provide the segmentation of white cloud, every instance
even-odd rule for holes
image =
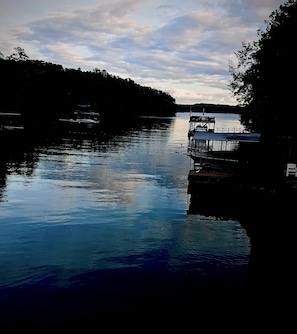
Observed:
[[[241,42],[256,40],[257,29],[263,26],[264,19],[283,2],[275,0],[230,0],[202,1],[186,0],[182,2],[177,0],[146,1],[142,0],[103,1],[87,0],[82,5],[80,1],[38,1],[30,0],[25,3],[33,6],[32,12],[19,0],[5,0],[3,9],[12,16],[11,22],[7,17],[5,26],[0,25],[1,52],[7,55],[12,53],[15,46],[20,46],[25,49],[30,58],[36,58],[60,64],[66,67],[88,70],[95,68],[106,69],[109,73],[123,77],[128,77],[141,84],[149,83],[152,87],[170,92],[178,103],[186,102],[207,102],[203,100],[236,104],[226,85],[231,78],[228,69],[228,61],[234,58],[234,53],[241,48]],[[1,10],[0,19],[5,16]],[[15,24],[18,18],[19,24]]]

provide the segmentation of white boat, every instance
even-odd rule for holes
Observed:
[[[93,111],[90,104],[78,104],[76,109],[71,117],[63,117],[59,119],[59,123],[65,124],[81,126],[89,128],[92,128],[100,123],[100,114],[97,112]]]
[[[196,132],[214,132],[215,128],[215,117],[210,116],[206,116],[202,115],[203,116],[190,116],[189,124],[188,137],[189,138],[193,136]]]
[[[22,120],[22,116],[20,113],[14,112],[1,112],[0,115],[0,129],[1,133],[6,133],[10,132],[17,133],[23,132],[25,128]]]
[[[100,122],[99,120],[93,119],[92,118],[83,116],[84,117],[70,118],[61,118],[60,117],[59,122],[69,124],[71,124],[76,125],[74,124],[81,125],[79,124],[86,125],[90,125],[90,126],[99,124]]]
[[[237,131],[226,129],[222,131],[215,131],[214,127],[215,121],[215,117],[201,116],[194,116],[190,115],[190,123],[188,135],[188,154],[193,162],[193,167],[189,173],[189,179],[195,179],[200,182],[212,182],[230,177],[237,168],[239,160],[239,155],[238,151],[240,144],[249,143],[258,143],[260,140],[260,133],[251,133],[239,130]]]

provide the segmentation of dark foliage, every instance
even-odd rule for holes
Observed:
[[[297,64],[295,58],[296,53],[295,42],[297,34],[297,4],[296,0],[290,0],[273,12],[270,16],[270,22],[267,23],[266,31],[258,31],[259,41],[251,43],[243,43],[243,50],[237,52],[236,54],[238,61],[237,67],[231,64],[229,69],[233,77],[230,87],[240,103],[244,108],[241,117],[242,123],[250,130],[270,134],[274,133],[280,135],[296,135],[295,127],[297,119],[297,114],[295,111],[295,82],[297,74]]]
[[[179,104],[178,107],[177,111],[180,112],[189,112],[190,110],[193,112],[217,113],[225,113],[240,114],[242,108],[239,106],[225,105],[221,104],[197,103],[198,104],[187,105]]]
[[[0,107],[0,111],[17,111],[23,114],[24,118],[30,123],[34,120],[45,123],[54,122],[59,116],[72,112],[77,103],[90,103],[100,114],[102,118],[122,119],[142,115],[174,115],[176,111],[175,101],[169,94],[149,87],[144,87],[129,79],[124,79],[110,75],[104,70],[82,71],[78,69],[65,69],[60,65],[34,60],[28,60],[22,48],[16,48],[16,53],[9,57],[0,57],[1,89],[2,100]]]

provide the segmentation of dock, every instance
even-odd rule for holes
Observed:
[[[215,124],[215,118],[202,115],[203,116],[193,116],[191,115],[189,120],[188,143],[188,155],[192,160],[193,166],[189,172],[188,177],[189,182],[201,184],[217,184],[223,181],[225,181],[233,175],[237,169],[239,161],[239,155],[238,153],[240,145],[244,144],[248,145],[260,142],[262,136],[258,133],[252,133],[240,130],[236,131],[227,129],[216,131],[214,126]]]
[[[211,184],[217,183],[224,179],[231,177],[234,173],[230,171],[218,170],[206,170],[200,169],[202,170],[190,170],[188,174],[188,180],[191,181],[202,183],[213,183]]]

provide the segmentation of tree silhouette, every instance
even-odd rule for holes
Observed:
[[[15,47],[15,52],[11,55],[6,58],[10,60],[14,60],[18,61],[19,60],[24,60],[22,61],[29,59],[29,58],[26,53],[25,50],[20,47]]]
[[[230,84],[230,88],[240,104],[244,107],[241,116],[241,123],[249,130],[270,134],[275,133],[279,135],[287,135],[296,136],[296,123],[297,117],[295,103],[295,82],[297,74],[297,65],[295,57],[296,52],[295,43],[297,35],[297,4],[296,0],[290,0],[276,10],[272,12],[265,31],[258,30],[258,40],[251,43],[242,43],[243,49],[235,53],[237,57],[237,66],[230,62],[229,71],[233,78]]]
[[[76,105],[80,103],[89,103],[96,107],[102,118],[109,119],[120,122],[129,118],[142,115],[157,115],[161,116],[174,115],[176,111],[175,100],[167,93],[148,87],[141,86],[130,79],[124,79],[111,75],[105,70],[82,71],[81,69],[65,69],[60,65],[37,60],[29,60],[23,48],[17,47],[14,54],[5,58],[0,57],[1,91],[3,97],[5,97],[0,105],[0,111],[17,111],[22,113],[28,124],[41,123],[45,125],[54,123],[61,115],[73,113]]]

